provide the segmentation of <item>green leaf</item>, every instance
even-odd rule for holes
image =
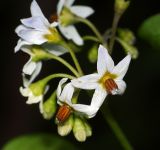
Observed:
[[[54,136],[50,134],[31,134],[33,135],[29,135],[21,136],[10,141],[1,149],[4,150],[64,150],[62,149],[69,150],[73,150],[78,149],[70,143],[64,140],[59,137]]]
[[[145,41],[149,43],[154,49],[160,49],[160,14],[156,14],[158,15],[155,15],[149,18],[143,22],[139,29],[138,33],[140,37],[141,38]]]

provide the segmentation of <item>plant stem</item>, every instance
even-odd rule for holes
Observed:
[[[57,56],[49,53],[47,55],[48,58],[51,58],[58,61],[64,65],[77,77],[81,76],[79,74],[75,69],[76,68],[74,68],[65,60],[60,57]]]
[[[45,80],[45,82],[47,82],[51,80],[51,79],[58,78],[67,78],[71,79],[71,80],[75,78],[75,77],[68,74],[58,73],[57,74],[53,74],[48,76],[41,80]]]
[[[95,34],[99,40],[100,43],[104,43],[104,41],[100,33],[96,27],[95,27],[93,23],[86,19],[82,18],[78,18],[78,22],[79,21],[87,25]]]
[[[118,124],[112,115],[108,107],[106,110],[103,105],[102,109],[102,113],[105,119],[112,130],[117,138],[124,149],[125,150],[133,150],[133,148],[122,131]]]
[[[120,14],[115,12],[113,21],[112,26],[112,30],[111,28],[112,31],[110,40],[109,45],[109,52],[111,55],[114,45],[115,41],[115,37],[118,24],[119,21],[121,16]]]
[[[90,40],[96,42],[100,43],[99,42],[99,39],[93,36],[85,36],[84,35],[83,40]]]
[[[68,48],[68,50],[70,54],[77,69],[81,77],[83,74],[83,72],[79,63],[78,59],[77,59],[75,54],[71,48],[64,42],[61,43],[63,47],[64,46],[67,50]]]

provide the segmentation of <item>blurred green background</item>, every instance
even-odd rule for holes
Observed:
[[[138,37],[137,32],[142,22],[149,17],[160,12],[159,0],[133,0],[130,6],[120,21],[120,27],[127,27],[134,31],[137,37],[137,44],[140,54],[138,59],[132,61],[128,72],[125,78],[128,88],[123,96],[114,96],[110,97],[108,104],[111,109],[113,114],[126,135],[135,149],[136,150],[153,150],[159,147],[160,121],[160,100],[159,96],[160,74],[160,50],[153,48]],[[1,89],[0,112],[1,116],[0,127],[0,147],[9,140],[20,135],[31,133],[43,132],[57,135],[56,126],[54,120],[48,121],[44,120],[40,114],[37,105],[25,105],[25,99],[19,94],[19,88],[22,84],[21,75],[21,70],[28,57],[21,52],[14,54],[14,47],[18,39],[18,38],[14,32],[15,27],[20,23],[19,19],[31,16],[30,15],[29,9],[31,0],[16,0],[12,1],[2,1],[0,6],[1,32],[1,55]],[[94,149],[103,148],[111,150],[122,150],[121,146],[99,112],[96,117],[89,121],[93,128],[93,136],[87,139],[86,143],[77,143],[72,134],[65,138],[61,138],[75,144],[80,149],[86,150],[89,148]],[[98,1],[92,0],[77,0],[77,3],[91,6],[95,9],[96,13],[90,18],[93,23],[95,23],[102,33],[105,29],[111,26],[113,14],[113,0]],[[54,13],[57,0],[37,0],[37,1],[48,18],[53,11]],[[62,67],[56,62],[53,63],[45,62],[40,77],[55,71],[67,70],[62,65]],[[83,52],[81,56],[78,56],[85,72],[90,73],[96,69],[95,65],[88,66],[87,56],[83,56],[88,52]],[[119,50],[119,46],[116,46],[113,55],[113,57],[117,62],[124,57],[124,53]],[[86,33],[87,28],[83,25],[78,25],[78,27],[82,33]],[[68,55],[62,56],[69,60]],[[59,82],[57,80],[55,85]]]

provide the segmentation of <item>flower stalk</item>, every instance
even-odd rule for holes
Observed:
[[[123,132],[114,118],[111,113],[108,107],[106,109],[105,106],[103,106],[101,110],[102,113],[104,118],[114,133],[116,137],[124,149],[125,150],[133,150],[133,148],[127,138],[124,134]]]

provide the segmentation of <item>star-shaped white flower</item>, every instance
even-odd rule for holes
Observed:
[[[48,85],[47,86],[45,82],[41,81],[31,84],[27,83],[30,82],[25,78],[27,77],[23,76],[24,83],[23,87],[19,87],[21,88],[19,89],[21,94],[23,95],[21,96],[28,97],[28,100],[25,102],[28,104],[34,104],[39,103],[39,108],[41,113],[43,114],[44,110],[43,109],[43,100],[44,96],[47,92],[49,90],[49,86]]]
[[[72,99],[74,91],[74,88],[71,83],[66,84],[63,89],[62,87],[67,80],[67,78],[63,78],[59,83],[57,90],[57,95],[58,99],[57,103],[61,106],[56,116],[58,122],[60,122],[60,123],[66,120],[69,116],[71,112],[72,112],[86,116],[87,118],[91,118],[95,116],[96,112],[98,111],[96,106],[91,105],[79,104],[74,104],[72,103]]]
[[[74,79],[71,81],[73,86],[77,87],[77,88],[90,90],[95,89],[95,93],[94,94],[91,103],[92,106],[96,106],[95,105],[99,108],[96,109],[99,109],[108,94],[116,95],[114,94],[123,94],[126,88],[126,84],[123,79],[128,69],[130,63],[131,57],[132,56],[128,55],[115,66],[113,61],[106,48],[105,48],[101,45],[100,44],[98,51],[97,70],[98,73],[91,74],[89,75],[83,76],[77,79]]]
[[[94,13],[94,11],[91,7],[78,5],[76,6],[77,5],[72,6],[72,4],[73,4],[75,0],[60,0],[57,6],[57,10],[58,20],[59,24],[58,25],[61,32],[64,36],[65,37],[70,40],[74,40],[72,41],[74,42],[78,45],[83,45],[83,40],[79,34],[77,30],[74,26],[72,22],[71,23],[67,25],[63,25],[63,22],[62,23],[61,17],[62,15],[66,15],[66,13],[63,14],[63,11],[66,7],[70,13],[73,13],[71,14],[79,17],[86,18],[92,14]],[[63,18],[67,21],[65,22],[64,22],[65,24],[68,20],[69,22],[70,17],[66,16]],[[73,21],[74,23],[74,20]]]
[[[23,45],[31,45],[33,44],[40,45],[48,41],[47,36],[48,35],[53,35],[52,31],[55,26],[56,28],[57,24],[56,22],[53,22],[51,25],[44,15],[41,10],[39,6],[35,0],[33,0],[33,1],[30,8],[32,17],[24,19],[21,19],[21,21],[22,25],[19,25],[16,29],[15,31],[20,38],[20,40],[18,42],[16,47],[15,48],[15,52],[19,50]]]

